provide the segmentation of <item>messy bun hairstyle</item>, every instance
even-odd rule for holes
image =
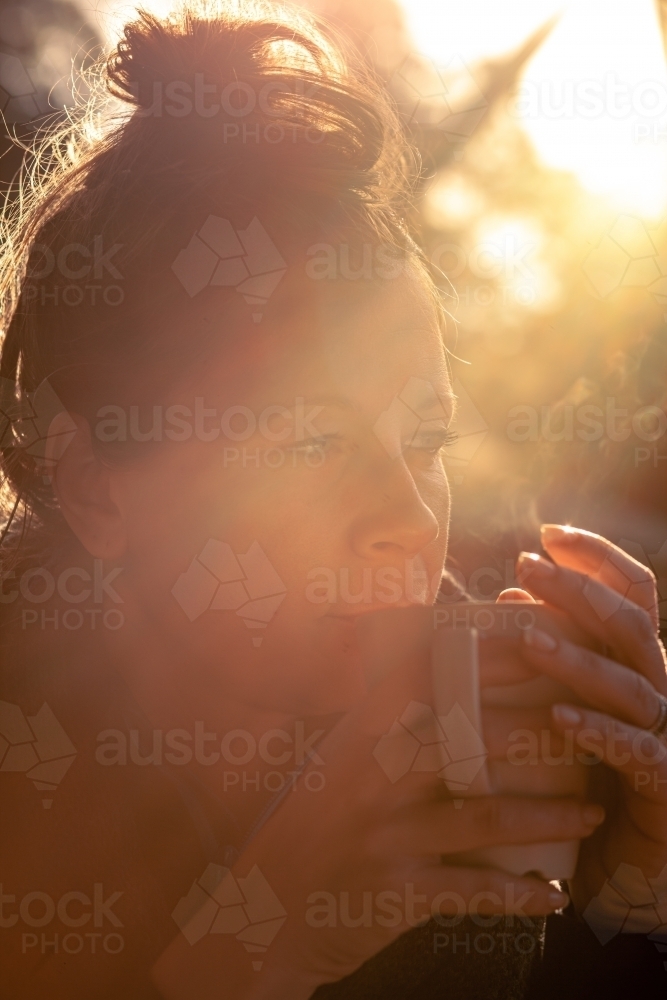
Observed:
[[[14,549],[19,535],[38,539],[41,551],[63,524],[39,452],[55,402],[92,420],[100,405],[142,392],[164,390],[184,369],[207,356],[232,325],[248,321],[231,300],[223,321],[195,328],[186,318],[193,292],[177,280],[171,264],[211,215],[241,229],[258,216],[267,232],[279,232],[287,247],[291,238],[351,233],[406,252],[421,268],[419,253],[405,222],[416,161],[391,104],[376,79],[308,15],[261,0],[191,4],[163,21],[145,12],[127,26],[116,49],[98,71],[97,97],[35,151],[22,177],[21,192],[6,213],[0,280],[3,340],[0,367],[0,406],[5,544]]]

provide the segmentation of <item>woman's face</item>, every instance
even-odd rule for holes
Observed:
[[[286,320],[279,320],[280,305],[237,342],[196,386],[181,390],[161,412],[163,444],[141,460],[114,471],[114,493],[125,523],[127,553],[118,588],[129,608],[149,610],[171,656],[179,657],[191,683],[200,675],[203,684],[256,705],[293,712],[341,711],[359,694],[364,682],[348,656],[355,617],[375,610],[433,602],[447,547],[449,493],[441,456],[454,403],[434,310],[416,280],[403,275],[400,281],[313,283],[311,289],[286,279],[281,292]],[[288,307],[297,295],[298,314]]]

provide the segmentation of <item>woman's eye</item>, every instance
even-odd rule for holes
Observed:
[[[294,455],[299,455],[312,464],[321,464],[325,459],[334,449],[336,443],[339,439],[339,435],[335,434],[331,434],[303,440],[289,449]]]
[[[446,447],[454,443],[457,439],[457,433],[443,428],[444,429],[430,430],[416,435],[406,447],[405,451],[410,450],[428,455],[435,458]]]

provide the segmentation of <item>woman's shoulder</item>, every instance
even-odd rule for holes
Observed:
[[[4,630],[0,698],[0,791],[4,821],[0,826],[0,854],[3,858],[2,956],[8,984],[14,982],[19,997],[28,979],[34,991],[42,983],[46,994],[58,981],[71,999],[96,997],[92,984],[98,984],[99,996],[113,994],[110,983],[130,996],[154,997],[147,971],[178,930],[170,914],[211,859],[212,838],[203,838],[200,829],[207,807],[189,808],[181,784],[159,762],[142,764],[150,737],[117,676],[109,669],[98,644],[66,636],[45,641],[43,636],[22,637]],[[111,732],[126,750],[135,739],[138,753],[110,756],[99,752]]]

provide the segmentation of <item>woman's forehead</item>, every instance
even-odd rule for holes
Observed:
[[[306,287],[302,276],[300,280],[301,295],[296,295],[295,281],[283,291],[284,299],[291,302],[291,309],[268,310],[260,326],[250,330],[228,350],[222,348],[218,363],[211,367],[206,380],[212,390],[226,391],[231,386],[248,394],[261,393],[268,385],[308,397],[315,390],[332,393],[367,394],[375,388],[396,391],[395,384],[413,377],[431,381],[440,395],[448,389],[447,367],[436,310],[425,291],[414,279],[406,277],[390,282],[357,284],[338,281]]]

